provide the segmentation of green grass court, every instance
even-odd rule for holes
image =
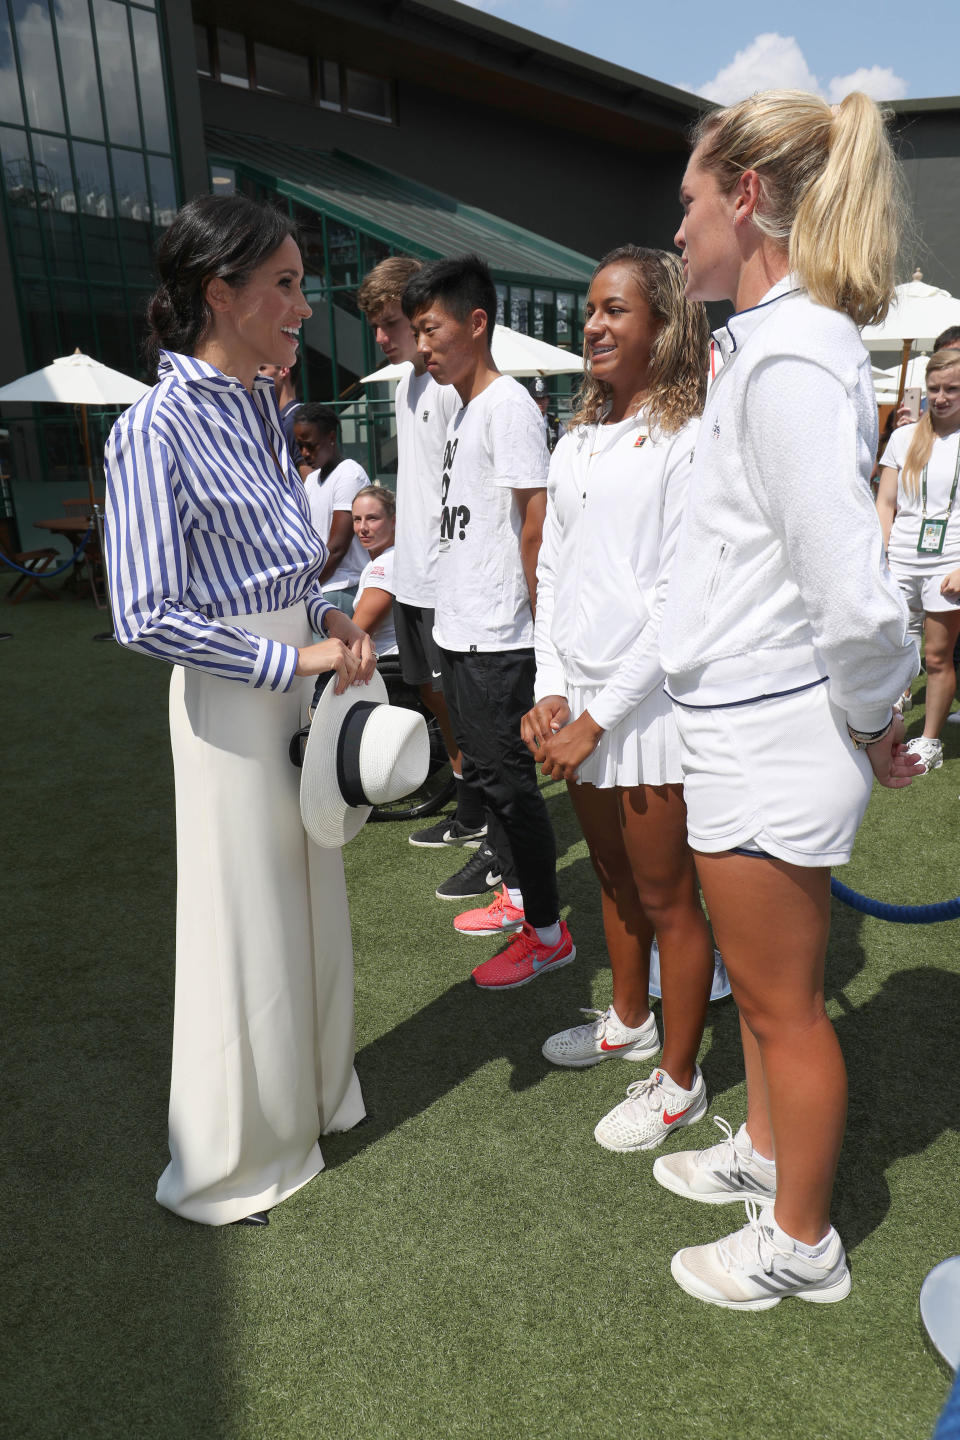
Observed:
[[[652,1157],[608,1154],[593,1142],[592,1127],[637,1075],[617,1061],[583,1072],[557,1072],[540,1057],[542,1039],[610,997],[596,886],[562,786],[546,787],[561,854],[561,892],[579,952],[575,964],[511,995],[479,994],[468,971],[496,945],[453,933],[455,907],[432,898],[458,857],[407,846],[405,824],[369,825],[346,851],[357,967],[358,1067],[372,1122],[324,1142],[327,1171],[274,1212],[268,1230],[194,1227],[159,1209],[152,1196],[163,1163],[172,1002],[175,880],[172,786],[166,727],[167,667],[90,640],[105,622],[89,603],[30,601],[0,608],[2,684],[6,1079],[2,1434],[13,1440],[120,1440],[415,1440],[595,1440],[768,1440],[927,1440],[949,1384],[924,1342],[916,1298],[928,1269],[959,1249],[958,925],[894,926],[835,905],[827,988],[850,1071],[851,1107],[833,1217],[850,1253],[854,1292],[837,1307],[787,1302],[764,1314],[736,1314],[703,1305],[677,1290],[668,1268],[674,1248],[712,1239],[741,1223],[742,1209],[701,1207],[670,1195],[651,1180]],[[960,727],[945,727],[945,765],[903,793],[876,791],[846,883],[880,899],[920,903],[956,896],[960,824]],[[714,1112],[739,1125],[745,1106],[734,1005],[712,1005],[701,1060]],[[666,1143],[677,1150],[721,1138],[709,1120]]]

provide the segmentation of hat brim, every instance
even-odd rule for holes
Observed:
[[[339,848],[357,835],[370,815],[372,805],[351,806],[342,797],[339,790],[337,770],[337,740],[341,726],[350,709],[359,702],[388,703],[386,687],[380,674],[376,670],[367,686],[349,686],[341,696],[334,693],[334,681],[327,683],[316,704],[304,752],[300,786],[300,809],[305,830],[316,843],[324,848]]]

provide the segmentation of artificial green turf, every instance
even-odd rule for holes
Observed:
[[[892,926],[836,905],[829,961],[829,1001],[850,1067],[851,1109],[834,1210],[855,1274],[851,1298],[831,1308],[791,1302],[755,1316],[704,1307],[675,1288],[668,1262],[677,1245],[707,1241],[740,1223],[740,1211],[692,1206],[652,1182],[650,1155],[612,1155],[594,1144],[592,1128],[636,1074],[617,1061],[585,1072],[555,1071],[540,1056],[542,1038],[610,998],[595,883],[562,787],[545,787],[561,850],[561,891],[578,949],[577,963],[511,995],[481,994],[468,984],[469,971],[496,943],[455,936],[452,907],[432,895],[460,856],[409,848],[404,824],[369,825],[346,850],[357,964],[358,1066],[372,1120],[324,1143],[327,1171],[273,1212],[268,1230],[195,1227],[157,1208],[152,1190],[163,1165],[173,979],[174,836],[164,666],[91,641],[104,619],[84,603],[35,601],[0,608],[0,644],[4,819],[5,1223],[2,1432],[12,1437],[230,1437],[412,1440],[416,1437],[641,1437],[645,1440],[732,1440],[740,1436],[916,1440],[929,1435],[948,1384],[923,1342],[916,1296],[930,1266],[957,1250],[960,1094],[956,1079],[960,976],[954,925]],[[844,879],[855,888],[892,901],[934,901],[955,895],[960,733],[946,726],[946,764],[904,793],[877,792]],[[735,1011],[730,1002],[713,1006],[701,1061],[714,1109],[737,1125],[745,1107]],[[672,1150],[721,1138],[708,1122],[667,1142]]]

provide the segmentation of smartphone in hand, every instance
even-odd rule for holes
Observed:
[[[916,422],[920,419],[922,391],[920,387],[908,387],[904,390],[902,403],[910,416],[911,421]]]

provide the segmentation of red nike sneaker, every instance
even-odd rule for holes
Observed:
[[[454,920],[454,927],[459,933],[474,936],[485,936],[520,930],[524,922],[524,911],[510,904],[508,889],[504,885],[489,905],[461,913]]]
[[[505,949],[473,970],[473,979],[478,987],[496,990],[517,988],[531,982],[542,973],[563,967],[575,958],[576,950],[565,922],[560,922],[560,940],[555,946],[541,944],[533,927],[524,921],[520,932]]]

